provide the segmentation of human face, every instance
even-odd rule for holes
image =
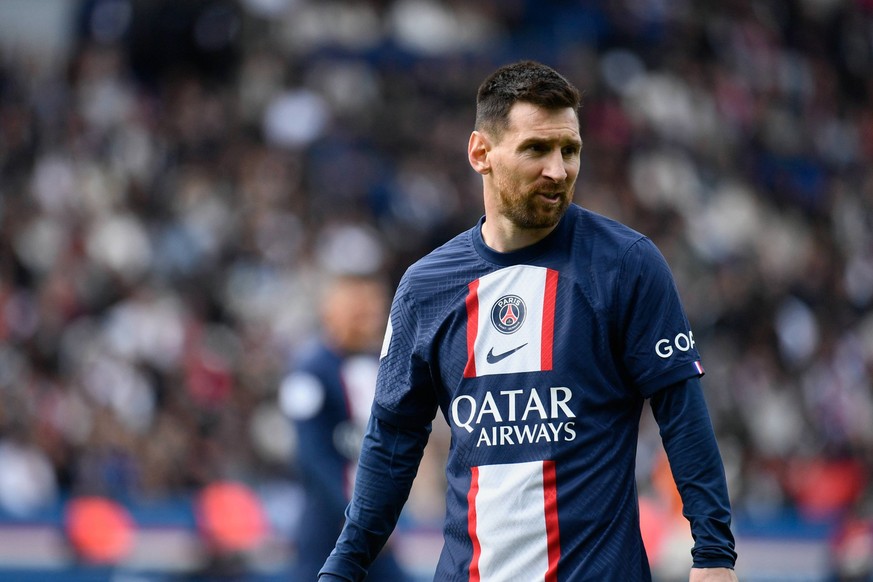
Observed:
[[[552,110],[521,102],[515,104],[510,111],[508,127],[498,139],[485,139],[490,149],[487,153],[487,172],[482,172],[485,177],[486,224],[491,219],[493,228],[498,228],[506,235],[537,240],[552,230],[557,224],[571,202],[580,164],[581,140],[576,112],[571,108]]]
[[[388,299],[387,290],[380,282],[363,279],[349,279],[336,282],[329,290],[324,298],[323,313],[323,322],[327,335],[334,346],[347,352],[356,352],[367,351],[379,348],[387,319]]]

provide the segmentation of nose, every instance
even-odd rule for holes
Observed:
[[[542,172],[543,176],[555,182],[562,182],[567,178],[568,174],[564,158],[560,150],[555,150],[548,155],[544,160],[544,164]]]

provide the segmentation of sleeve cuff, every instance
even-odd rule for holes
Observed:
[[[318,582],[357,582],[362,581],[366,577],[367,571],[355,563],[339,556],[332,555],[328,557],[319,573]]]

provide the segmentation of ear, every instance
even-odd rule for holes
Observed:
[[[490,163],[488,159],[488,154],[491,148],[491,145],[487,137],[482,133],[478,131],[472,131],[468,145],[468,159],[470,164],[475,171],[483,175],[490,173],[491,169]]]

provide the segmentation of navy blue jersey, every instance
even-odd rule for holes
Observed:
[[[374,415],[399,427],[429,422],[439,407],[453,431],[447,470],[448,483],[445,546],[438,567],[437,580],[576,580],[572,572],[608,573],[609,579],[636,579],[647,567],[639,531],[634,468],[639,420],[644,398],[671,384],[703,373],[692,334],[666,261],[649,239],[618,223],[573,205],[555,230],[541,242],[513,253],[497,253],[483,243],[480,225],[460,235],[409,268],[396,294],[378,378]]]
[[[361,354],[355,355],[343,354],[321,341],[308,343],[297,355],[290,373],[283,381],[280,390],[280,407],[294,423],[297,435],[297,468],[305,488],[305,498],[300,530],[297,536],[297,556],[293,580],[315,580],[318,571],[333,547],[344,521],[344,510],[349,500],[362,439],[373,401],[378,361],[375,355]],[[406,580],[390,554],[386,553],[374,565],[370,579],[396,582]]]

